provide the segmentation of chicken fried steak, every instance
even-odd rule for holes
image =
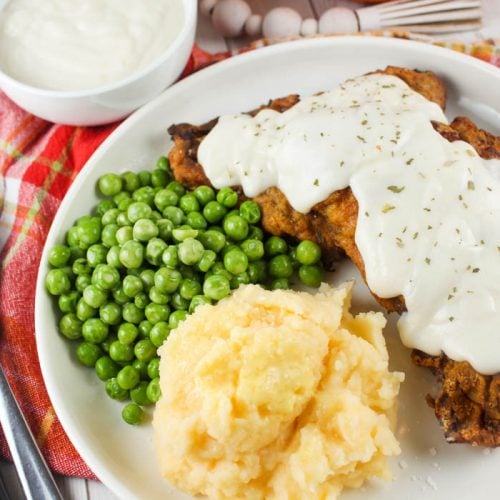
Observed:
[[[468,362],[459,362],[449,359],[446,355],[430,356],[415,350],[411,357],[417,365],[429,368],[438,378],[441,383],[441,389],[435,397],[428,396],[428,402],[432,406],[449,442],[465,442],[475,445],[491,447],[500,446],[500,374],[489,376],[483,375],[474,370]],[[263,227],[272,234],[299,239],[311,239],[319,243],[324,253],[325,264],[329,266],[344,255],[349,257],[365,277],[364,262],[355,242],[358,204],[349,187],[332,193],[328,198],[317,204],[306,214],[295,211],[278,188],[270,188],[253,199],[261,206]],[[203,139],[217,123],[216,119],[200,126],[185,124],[172,125],[168,130],[175,143],[169,154],[170,163],[176,179],[191,187],[210,183],[197,159],[198,147]],[[461,140],[468,142],[483,159],[500,158],[500,138],[480,129],[467,118],[456,118],[451,124],[433,123],[435,130],[450,142]],[[440,79],[431,72],[422,72],[396,67],[387,67],[382,73],[398,77],[404,81],[414,90],[444,109],[446,98],[446,91]],[[272,100],[265,106],[249,113],[253,115],[267,107],[282,113],[300,101],[296,94]],[[405,309],[404,297],[400,296],[389,299],[380,298],[373,294],[379,303],[390,312],[404,313]]]

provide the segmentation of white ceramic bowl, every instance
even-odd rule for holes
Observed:
[[[37,88],[17,81],[0,70],[0,88],[19,106],[35,115],[52,122],[73,125],[99,125],[112,122],[124,117],[158,95],[179,77],[189,57],[195,36],[197,5],[196,0],[181,0],[184,11],[184,26],[159,60],[146,68],[120,81],[93,89],[81,91],[58,91]],[[0,2],[0,10],[3,5],[9,2]]]

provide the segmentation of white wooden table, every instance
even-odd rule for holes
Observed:
[[[264,14],[273,7],[288,5],[292,6],[304,17],[318,17],[327,8],[335,6],[352,6],[357,5],[349,0],[247,0],[252,6],[254,12]],[[117,498],[105,486],[98,482],[76,478],[71,478],[60,476],[55,477],[65,500],[113,500]],[[446,37],[440,37],[449,39],[458,38],[464,41],[472,41],[492,37],[500,38],[500,0],[483,0],[484,16],[483,27],[480,31],[458,35],[450,35]],[[200,16],[197,33],[197,42],[200,47],[210,52],[217,52],[237,48],[246,44],[249,40],[226,40],[214,31],[208,19]],[[17,478],[14,465],[0,461],[0,477],[4,482],[12,500],[21,500],[25,498]]]

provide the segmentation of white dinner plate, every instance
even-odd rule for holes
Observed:
[[[292,42],[257,50],[219,63],[180,82],[127,119],[97,150],[73,183],[61,205],[49,233],[41,261],[37,285],[36,310],[36,337],[43,376],[54,408],[67,434],[83,458],[97,475],[119,498],[166,499],[189,498],[168,485],[159,473],[153,452],[151,426],[131,427],[122,422],[120,414],[123,404],[108,399],[102,384],[91,370],[79,366],[68,343],[56,331],[56,309],[44,288],[48,250],[56,243],[62,241],[65,232],[79,216],[89,213],[98,201],[95,189],[97,178],[105,172],[151,168],[158,156],[167,152],[170,144],[166,129],[170,124],[182,121],[200,123],[224,113],[249,110],[273,97],[296,93],[308,94],[330,88],[346,79],[390,64],[432,70],[442,77],[448,90],[447,116],[451,118],[459,114],[467,115],[494,133],[500,133],[500,70],[470,57],[422,43],[380,38],[344,37]],[[408,350],[401,346],[394,326],[396,317],[391,317],[386,332],[392,368],[406,372],[406,380],[401,389],[398,433],[403,453],[389,462],[395,479],[389,484],[373,482],[359,490],[346,492],[344,498],[397,500],[408,499],[483,499],[498,498],[498,476],[500,469],[500,450],[485,450],[465,445],[451,445],[446,442],[432,411],[425,402],[425,396],[433,387],[433,377],[423,369],[412,366]],[[379,308],[367,291],[354,267],[346,262],[330,277],[335,284],[354,276],[357,281],[354,303],[356,309]]]

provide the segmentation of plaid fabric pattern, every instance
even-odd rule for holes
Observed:
[[[0,219],[0,361],[17,399],[39,445],[51,468],[59,473],[87,478],[95,478],[92,472],[79,456],[64,432],[52,407],[43,382],[37,356],[34,334],[34,287],[43,246],[53,218],[68,188],[89,157],[117,125],[83,128],[52,124],[35,117],[20,109],[0,91],[0,207],[3,189],[3,209]],[[448,44],[451,48],[472,54],[500,66],[499,43],[488,42],[471,46]],[[216,61],[229,57],[229,53],[210,55],[195,47],[183,75],[186,75]],[[4,437],[0,434],[0,452],[5,458],[10,456]]]

